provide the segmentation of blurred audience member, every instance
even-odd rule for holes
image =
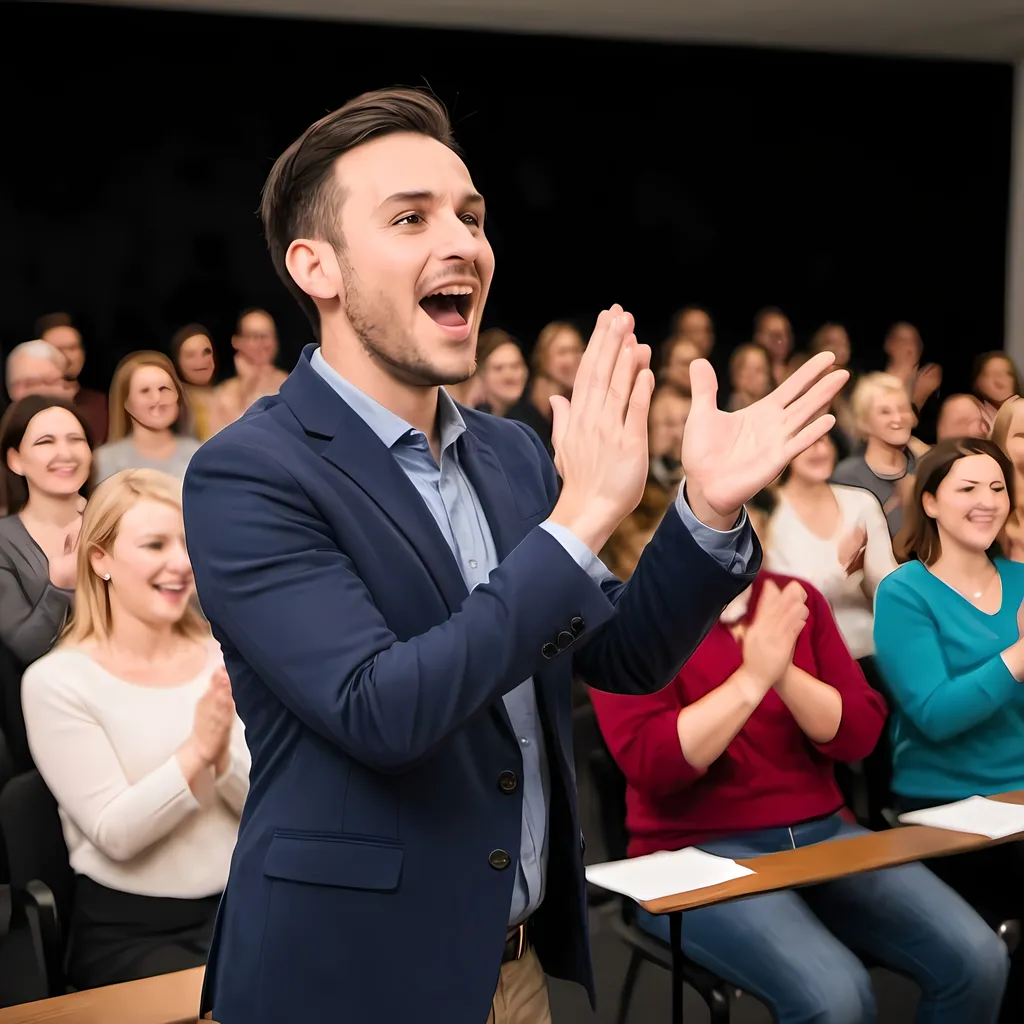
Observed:
[[[972,392],[981,404],[982,414],[985,423],[990,432],[997,413],[1005,401],[1011,397],[1020,395],[1020,378],[1016,367],[1012,360],[1003,352],[996,351],[982,354],[976,360],[972,377]]]
[[[478,370],[461,382],[445,385],[445,390],[454,401],[469,408],[479,408],[483,401],[484,393],[484,385]]]
[[[811,355],[826,351],[832,352],[835,357],[834,367],[851,368],[852,348],[847,330],[843,325],[836,323],[826,323],[815,332],[810,341],[809,351]],[[857,376],[852,372],[850,379],[833,402],[830,410],[836,418],[836,426],[841,436],[836,438],[838,451],[843,458],[852,453],[855,447],[856,431],[855,419],[852,411],[851,396],[856,383]]]
[[[181,479],[192,456],[199,446],[198,440],[181,434],[187,423],[188,407],[185,391],[169,358],[160,352],[139,351],[125,357],[115,371],[111,386],[109,406],[110,422],[108,443],[97,449],[95,456],[95,483],[100,482],[124,469],[149,468],[159,470]]]
[[[55,347],[40,339],[17,344],[8,354],[5,367],[5,381],[8,394],[13,403],[29,395],[36,394],[66,398],[70,397],[70,389],[65,378],[68,367],[67,360]]]
[[[711,317],[707,310],[699,306],[689,305],[680,310],[673,319],[672,329],[673,335],[686,338],[697,346],[699,356],[706,358],[710,358],[714,348],[716,339],[714,325]]]
[[[652,395],[648,419],[648,438],[650,461],[649,471],[652,478],[674,497],[682,476],[680,457],[684,431],[691,404],[689,395],[680,393],[670,386],[659,386]]]
[[[519,345],[514,337],[500,328],[490,328],[479,335],[477,350],[477,365],[483,393],[479,408],[500,417],[506,416],[511,408],[521,399],[527,383],[528,368]]]
[[[792,327],[786,315],[778,307],[765,307],[755,315],[752,343],[762,346],[769,356],[771,373],[772,388],[782,382],[788,375],[788,361],[793,352],[794,342]]]
[[[1000,538],[1000,544],[1006,557],[1016,562],[1024,562],[1024,509],[1020,508],[1024,500],[1024,401],[1018,396],[1010,396],[1001,406],[993,424],[991,439],[1009,460],[1013,467],[1013,488],[1016,500],[1007,520],[1005,528]]]
[[[92,459],[89,431],[80,411],[66,399],[32,394],[9,407],[0,423],[0,483],[0,497],[8,513],[0,522],[0,642],[25,666],[45,654],[59,635],[71,607],[77,572],[77,544],[88,488]]]
[[[934,419],[937,414],[935,403],[930,401],[936,394],[942,382],[942,369],[938,364],[930,363],[922,366],[923,344],[920,334],[915,326],[906,322],[899,322],[890,328],[883,346],[887,361],[886,372],[900,379],[907,391],[917,422],[911,427],[918,427],[920,435],[928,442],[934,435]]]
[[[107,437],[108,420],[107,395],[102,392],[80,386],[79,378],[85,364],[86,353],[81,335],[68,313],[52,313],[38,319],[34,328],[38,337],[54,346],[68,360],[65,375],[68,386],[68,394],[90,427],[94,445],[102,445]]]
[[[219,396],[226,414],[230,420],[238,419],[257,399],[277,393],[288,375],[274,365],[279,349],[275,322],[264,309],[249,309],[240,316],[232,343],[235,353],[234,361],[236,376],[225,381],[219,388]]]
[[[670,386],[683,395],[690,395],[690,366],[694,359],[702,357],[702,351],[698,343],[685,335],[677,334],[667,339],[662,345],[660,350],[657,377],[659,383]]]
[[[202,443],[224,426],[229,420],[219,391],[216,386],[217,362],[215,349],[210,332],[200,324],[193,323],[183,327],[173,335],[170,344],[170,355],[178,376],[183,384],[188,400],[191,433]]]
[[[532,376],[524,396],[507,411],[506,417],[525,423],[534,429],[550,451],[551,447],[552,417],[550,398],[555,395],[570,397],[584,347],[584,341],[578,330],[569,322],[555,321],[545,326],[539,334],[531,356]]]
[[[874,373],[863,376],[854,389],[851,404],[858,436],[866,442],[865,451],[848,456],[837,466],[833,479],[835,483],[862,488],[874,494],[887,518],[890,535],[894,536],[902,524],[902,504],[906,491],[900,484],[914,475],[917,460],[909,445],[914,416],[904,384],[899,378],[885,373]]]
[[[60,645],[25,671],[23,698],[28,737],[36,765],[57,801],[75,879],[68,957],[69,980],[79,989],[112,984],[204,965],[248,787],[249,757],[218,646],[190,602],[193,586],[182,521],[179,482],[152,470],[127,470],[101,484],[87,508],[82,528],[74,618]]]
[[[992,425],[986,426],[980,402],[971,394],[954,394],[947,397],[941,404],[936,425],[936,437],[938,441],[959,437],[987,437]]]
[[[729,411],[737,411],[753,404],[766,396],[773,388],[773,365],[768,352],[758,343],[745,343],[736,348],[730,357],[729,368],[731,391],[727,407]]]

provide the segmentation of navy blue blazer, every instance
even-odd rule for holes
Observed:
[[[666,686],[730,600],[754,578],[729,572],[699,548],[676,513],[668,513],[628,584],[596,585],[554,538],[538,527],[554,506],[558,485],[552,463],[535,433],[518,423],[465,409],[460,457],[481,499],[502,562],[487,584],[468,594],[457,563],[416,491],[383,443],[310,366],[308,349],[280,391],[201,446],[183,482],[185,525],[200,600],[222,649],[252,756],[251,783],[210,953],[201,1011],[223,1024],[373,1024],[411,1020],[429,1024],[481,1024],[488,1015],[499,971],[520,843],[522,791],[504,773],[522,773],[521,753],[500,697],[534,674],[551,769],[549,856],[545,901],[534,918],[535,947],[546,972],[593,988],[572,743],[571,680],[575,669],[592,687],[639,694]]]

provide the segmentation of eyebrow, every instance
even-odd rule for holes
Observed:
[[[381,203],[381,207],[394,203],[411,202],[435,202],[438,198],[436,193],[429,190],[411,190],[394,193]],[[467,192],[462,197],[463,205],[476,204],[484,203],[484,197],[476,192]]]

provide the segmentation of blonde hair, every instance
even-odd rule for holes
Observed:
[[[572,324],[566,321],[554,321],[549,323],[540,331],[531,354],[530,361],[531,370],[535,375],[542,376],[545,372],[545,366],[548,354],[554,340],[564,332],[571,333],[576,336],[583,348],[584,340],[578,329]]]
[[[91,558],[96,551],[109,551],[117,537],[121,521],[126,512],[142,500],[161,502],[181,511],[181,483],[166,473],[151,469],[140,468],[120,471],[105,480],[96,488],[85,509],[79,540],[77,563],[77,579],[73,616],[60,640],[60,644],[79,644],[91,640],[104,641],[109,638],[112,622],[111,608],[108,590],[110,584],[99,577],[92,567]],[[204,639],[209,633],[207,625],[191,602],[184,615],[174,626],[174,632],[191,639]]]
[[[1015,411],[1020,408],[1017,403],[1024,400],[1018,395],[1011,395],[1000,407],[995,417],[990,437],[996,445],[1009,457],[1007,446],[1007,440]]]
[[[185,389],[170,358],[163,353],[147,350],[132,352],[122,359],[114,372],[109,393],[109,421],[107,443],[121,440],[130,434],[132,429],[131,419],[125,407],[129,395],[132,377],[136,369],[145,366],[154,366],[163,370],[168,374],[177,393],[179,406],[179,414],[173,430],[188,422],[189,405]]]
[[[863,438],[865,434],[865,422],[876,398],[884,394],[899,393],[909,400],[906,387],[902,381],[895,375],[883,372],[868,373],[860,379],[854,389],[850,401],[854,424],[859,435]]]

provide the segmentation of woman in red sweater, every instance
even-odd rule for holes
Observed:
[[[675,680],[659,693],[635,698],[590,691],[601,730],[628,782],[627,811],[631,856],[692,846],[729,858],[747,858],[863,833],[842,814],[842,799],[833,774],[833,762],[862,759],[872,751],[885,720],[885,706],[845,647],[825,599],[809,585],[762,571],[751,588],[730,605]],[[915,978],[923,992],[916,1018],[919,1024],[992,1024],[997,1018],[1008,971],[1008,952],[998,937],[964,901],[922,865],[912,864],[842,879],[798,891],[785,891],[684,913],[682,939],[686,955],[767,1003],[779,1024],[866,1024],[877,1020],[873,992],[858,952]],[[637,910],[640,926],[669,941],[668,918]]]

